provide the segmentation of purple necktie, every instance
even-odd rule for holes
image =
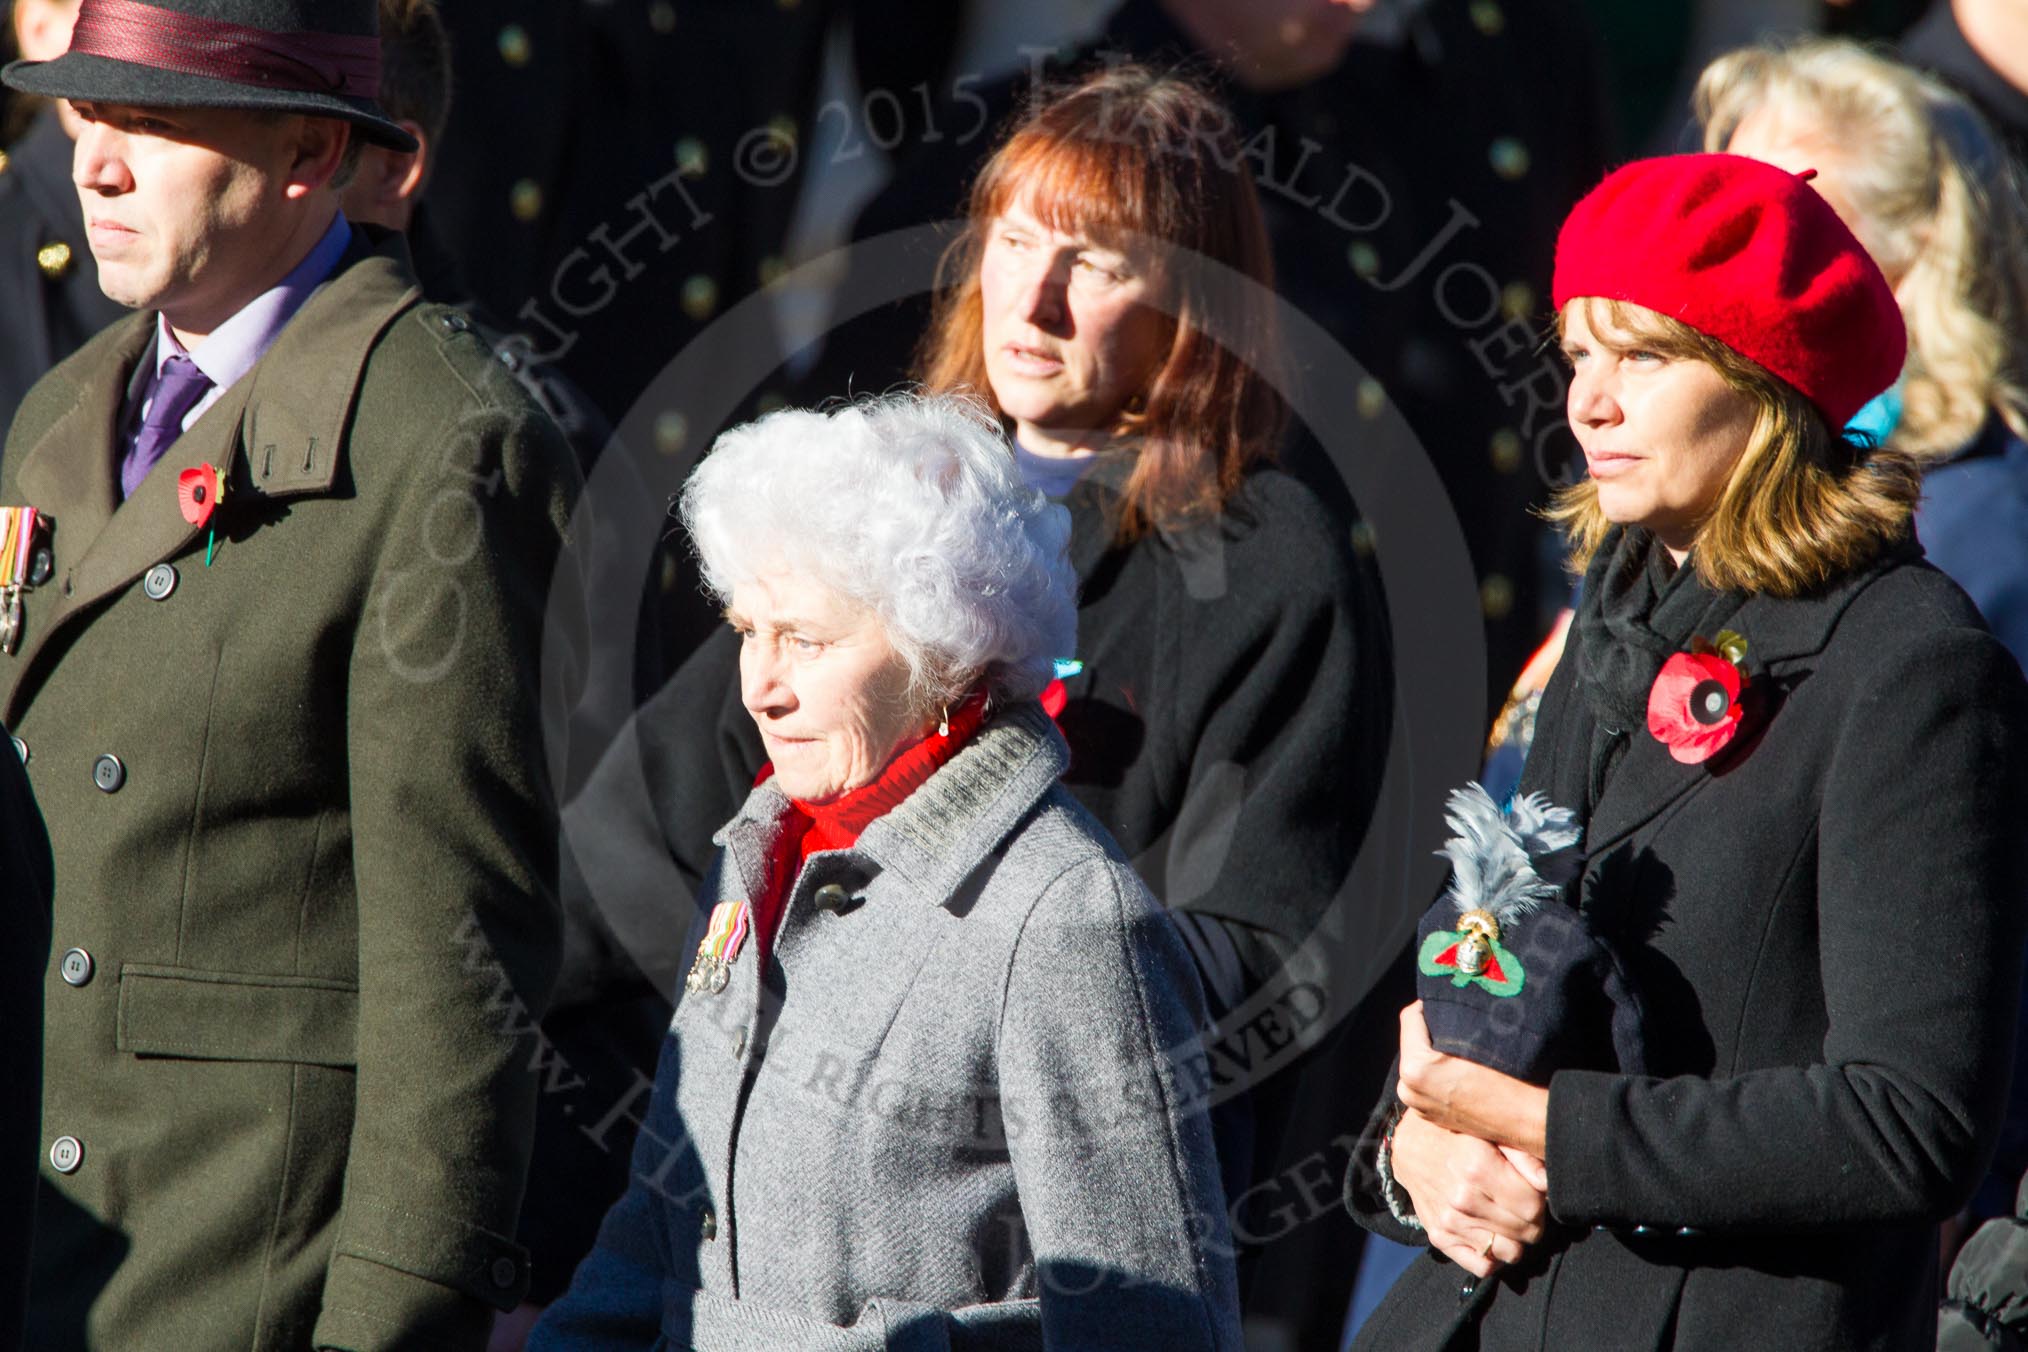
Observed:
[[[182,432],[182,422],[192,409],[214,385],[187,355],[172,355],[162,364],[154,396],[132,445],[121,466],[122,498],[129,497]]]

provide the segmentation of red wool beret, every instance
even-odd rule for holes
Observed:
[[[1906,335],[1898,304],[1878,268],[1829,204],[1801,177],[1755,159],[1725,154],[1685,154],[1634,161],[1611,174],[1574,208],[1560,231],[1552,295],[1559,312],[1574,297],[1597,297],[1630,302],[1679,320],[1779,376],[1806,396],[1835,430],[1899,377],[1906,352]]]

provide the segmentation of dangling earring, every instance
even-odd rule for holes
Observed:
[[[948,707],[947,703],[942,709],[939,723],[936,731],[940,737],[948,737],[950,732]]]

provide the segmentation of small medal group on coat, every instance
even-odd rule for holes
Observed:
[[[12,656],[18,649],[23,626],[22,594],[47,581],[53,569],[53,557],[43,537],[47,535],[50,521],[32,507],[0,507],[0,652]]]
[[[711,915],[706,934],[685,984],[689,993],[717,995],[729,984],[731,967],[752,928],[751,908],[743,900],[717,903]]]

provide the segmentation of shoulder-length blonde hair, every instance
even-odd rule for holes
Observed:
[[[1701,579],[1714,589],[1801,596],[1863,565],[1906,532],[1920,491],[1920,475],[1914,457],[1893,447],[1863,447],[1834,434],[1815,407],[1795,388],[1724,344],[1670,317],[1628,302],[1581,296],[1568,302],[1558,320],[1559,332],[1574,308],[1584,306],[1587,325],[1602,343],[1621,350],[1643,349],[1670,358],[1704,361],[1732,388],[1752,398],[1759,407],[1754,428],[1714,506],[1696,530],[1689,558]],[[1570,545],[1574,571],[1584,570],[1613,525],[1601,510],[1596,483],[1588,478],[1560,491],[1545,515],[1561,527]]]
[[[980,266],[994,219],[1019,200],[1049,227],[1154,252],[1159,307],[1167,318],[1166,350],[1141,395],[1120,412],[1110,434],[1137,447],[1123,488],[1116,533],[1123,542],[1218,510],[1234,495],[1250,466],[1272,459],[1287,411],[1271,375],[1280,359],[1270,247],[1254,187],[1225,108],[1189,79],[1123,64],[1091,77],[1065,92],[1040,96],[981,170],[971,190],[965,230],[941,260],[939,301],[918,358],[923,382],[932,391],[968,390],[983,396],[999,414],[984,364]]]
[[[1723,150],[1747,116],[1762,111],[1789,125],[1810,129],[1832,156],[1859,216],[1850,226],[1895,285],[1910,338],[1901,418],[1889,441],[1924,460],[1950,455],[1974,437],[1995,409],[2016,433],[2028,438],[2028,223],[2028,206],[2018,170],[1982,116],[1966,100],[1936,80],[1845,40],[1812,39],[1791,44],[1751,46],[1720,56],[1703,71],[1694,91],[1694,104],[1708,150]]]

